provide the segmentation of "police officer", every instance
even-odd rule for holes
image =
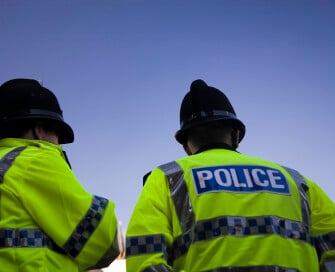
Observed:
[[[180,128],[175,135],[176,140],[181,144],[189,156],[162,165],[154,169],[147,178],[128,225],[126,237],[127,259],[127,271],[184,271],[191,272],[195,271],[238,272],[255,271],[259,272],[280,271],[300,272],[335,271],[335,205],[315,183],[294,170],[268,161],[247,156],[236,151],[245,134],[245,126],[237,117],[229,100],[220,90],[209,86],[202,80],[195,80],[182,102],[180,113]]]
[[[117,239],[117,229],[118,225],[114,211],[114,203],[105,198],[91,194],[85,190],[76,178],[70,167],[60,144],[72,143],[74,139],[73,129],[63,119],[62,112],[55,95],[36,81],[32,79],[14,79],[6,82],[0,86],[0,271],[36,272],[41,271],[80,271],[108,266],[119,254]]]

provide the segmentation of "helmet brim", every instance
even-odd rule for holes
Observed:
[[[179,130],[175,133],[174,137],[180,144],[184,144],[187,140],[187,135],[190,129],[197,127],[202,126],[209,123],[221,121],[227,124],[229,124],[236,128],[240,131],[239,138],[239,143],[241,142],[245,135],[246,130],[244,125],[239,119],[231,118],[214,117],[209,119],[207,119],[205,123],[202,119],[197,122],[192,122],[189,124],[184,126]]]
[[[48,111],[47,115],[40,114],[44,111],[38,111],[41,113],[37,114],[13,116],[7,117],[6,119],[2,119],[0,122],[0,126],[14,121],[21,120],[43,120],[41,119],[56,121],[59,127],[58,132],[58,136],[59,144],[65,144],[74,142],[74,133],[70,125],[66,123],[60,115],[56,114],[50,115],[50,112]]]

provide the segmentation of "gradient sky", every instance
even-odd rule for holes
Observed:
[[[130,1],[126,0],[0,0],[0,83],[18,77],[38,79],[56,94],[63,110],[65,119],[75,131],[75,143],[64,145],[77,178],[89,192],[112,199],[116,204],[116,212],[125,230],[142,186],[142,176],[156,166],[185,155],[182,148],[174,139],[174,132],[179,129],[179,109],[181,101],[193,80],[200,78],[223,91],[230,99],[239,117],[247,126],[246,136],[239,148],[240,152],[273,161],[296,169],[317,183],[335,201],[335,147],[334,143],[335,87],[335,2],[331,0],[300,1],[296,0],[191,0],[187,1],[159,0]]]

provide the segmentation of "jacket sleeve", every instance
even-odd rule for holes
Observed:
[[[166,179],[164,173],[158,169],[154,169],[148,177],[133,211],[130,221],[127,228],[126,239],[126,261],[127,271],[137,272],[138,271],[175,271],[168,265],[169,251],[172,246],[173,241],[172,228],[172,214],[171,203],[169,199],[170,194],[166,184]]]
[[[108,266],[119,254],[117,238],[117,230],[118,228],[116,216],[114,212],[114,203],[105,198],[93,195],[87,192],[77,180],[74,174],[60,153],[52,150],[42,150],[36,155],[28,151],[21,156],[31,157],[23,161],[25,170],[19,188],[19,196],[27,211],[40,228],[60,247],[69,255],[76,260],[81,270],[92,268],[99,268]]]
[[[317,250],[320,262],[321,269],[326,269],[326,267],[335,267],[335,204],[318,185],[310,181],[308,184],[309,188],[309,194],[311,209],[312,234],[315,239],[315,246]],[[331,270],[320,270],[323,271],[333,271]]]

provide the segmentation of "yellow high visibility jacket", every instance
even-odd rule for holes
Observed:
[[[297,171],[263,160],[244,155],[237,152],[223,149],[212,149],[168,163],[154,169],[147,179],[129,222],[126,235],[127,271],[182,271],[193,272],[208,271],[223,272],[264,271],[316,272],[325,265],[334,265],[335,251],[335,205],[329,198],[315,183],[300,175]]]
[[[88,193],[78,181],[66,161],[61,146],[43,141],[8,138],[0,140],[0,271],[43,272],[61,272],[83,271],[92,267],[98,268],[108,266],[119,254],[117,239],[117,222],[114,210],[114,203],[104,198]]]

